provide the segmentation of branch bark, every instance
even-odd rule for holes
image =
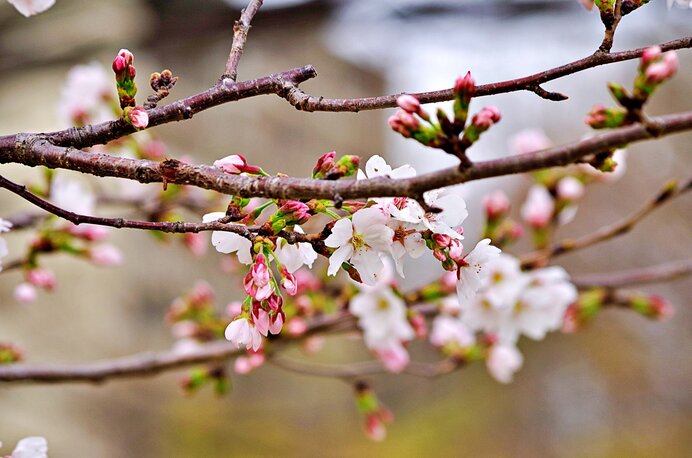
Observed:
[[[107,176],[131,179],[142,183],[163,182],[194,186],[230,195],[284,199],[306,199],[319,198],[335,200],[374,197],[408,197],[419,199],[425,191],[491,177],[514,174],[574,163],[586,156],[630,143],[672,134],[692,129],[692,111],[668,115],[651,119],[660,128],[655,137],[645,125],[636,124],[616,129],[576,142],[531,153],[475,163],[469,168],[462,171],[457,166],[406,179],[381,178],[353,181],[345,180],[336,181],[277,177],[254,177],[226,174],[219,168],[203,165],[193,166],[173,159],[160,162],[131,159],[55,146],[48,141],[29,134],[19,134],[15,145],[0,145],[0,163],[18,163],[30,166],[44,166],[51,168],[72,170],[97,176]]]
[[[263,0],[251,0],[246,8],[242,10],[240,19],[234,23],[234,35],[230,53],[226,65],[225,72],[222,78],[227,78],[236,82],[238,65],[243,52],[248,33],[250,29],[252,20],[259,10],[263,3]]]

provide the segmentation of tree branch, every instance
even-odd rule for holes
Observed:
[[[174,121],[188,119],[200,111],[225,103],[259,95],[276,94],[285,99],[299,110],[307,111],[354,112],[395,107],[399,94],[376,97],[344,99],[330,99],[307,94],[298,88],[301,83],[318,75],[311,65],[251,80],[236,83],[229,79],[223,80],[219,84],[200,93],[148,111],[149,119],[148,128]],[[525,77],[500,82],[481,85],[476,88],[475,97],[525,90],[531,91],[551,100],[563,99],[559,93],[551,93],[539,88],[541,84],[594,67],[639,58],[646,47],[615,53],[595,54],[573,62]],[[105,143],[135,132],[131,125],[121,120],[116,120],[93,125],[37,135],[55,145],[81,148]],[[438,91],[413,94],[423,103],[441,102],[454,99],[452,88]],[[685,37],[660,44],[661,50],[666,51],[692,47],[692,37]],[[0,149],[11,147],[16,143],[16,135],[0,136]]]
[[[242,10],[240,19],[234,23],[234,34],[230,53],[226,65],[224,74],[222,78],[227,78],[236,82],[238,64],[243,52],[252,19],[256,15],[263,3],[263,0],[251,0],[246,8]]]
[[[343,199],[374,197],[408,197],[417,198],[426,191],[452,185],[492,177],[527,172],[540,169],[571,164],[586,156],[634,142],[655,138],[646,126],[635,124],[595,135],[580,141],[540,151],[488,161],[477,162],[471,167],[462,171],[457,166],[406,179],[379,178],[355,181],[343,180],[338,181],[273,177],[255,177],[225,174],[220,168],[203,165],[194,166],[172,159],[161,162],[132,159],[59,147],[30,134],[19,134],[15,145],[0,147],[0,163],[20,163],[24,165],[73,170],[92,175],[125,178],[145,183],[162,182],[190,185],[230,195],[284,199],[334,199],[338,196]],[[692,129],[692,111],[668,115],[651,119],[661,128],[657,133],[658,137]]]
[[[635,285],[639,286],[644,283],[653,283],[669,281],[687,276],[692,275],[692,259],[676,261],[642,268],[626,270],[610,273],[592,274],[574,277],[570,280],[580,289],[599,288],[617,288]]]
[[[674,198],[692,189],[692,177],[680,183],[675,180],[668,181],[654,197],[649,200],[642,208],[624,219],[614,224],[603,227],[592,233],[576,239],[567,239],[560,241],[545,249],[529,253],[521,257],[522,267],[526,268],[545,264],[552,258],[573,251],[591,246],[625,234],[632,230],[636,225],[652,212]]]

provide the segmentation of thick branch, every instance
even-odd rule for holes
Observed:
[[[553,257],[600,243],[625,234],[632,230],[635,226],[653,211],[674,198],[692,189],[692,177],[679,184],[673,180],[665,184],[653,198],[646,202],[644,206],[634,213],[617,223],[603,227],[594,232],[575,239],[567,239],[560,241],[545,249],[529,253],[521,257],[523,268],[544,264]]]
[[[653,283],[669,281],[687,276],[692,275],[692,259],[677,261],[647,267],[608,273],[592,274],[574,277],[571,280],[576,286],[582,289],[595,288],[601,287],[606,288],[617,288],[634,285],[638,286],[644,283]]]
[[[226,65],[224,77],[236,82],[238,64],[243,52],[252,19],[256,15],[263,3],[263,0],[251,0],[246,8],[242,11],[240,19],[234,23],[234,34],[230,53]]]
[[[460,183],[497,176],[528,172],[550,167],[568,165],[586,156],[634,142],[654,138],[647,128],[639,123],[607,132],[573,143],[531,153],[475,163],[472,167],[461,171],[457,166],[406,179],[379,178],[355,181],[341,180],[337,181],[271,177],[255,177],[227,174],[218,168],[204,165],[194,166],[175,160],[160,162],[125,158],[55,146],[45,140],[29,135],[19,135],[15,145],[0,147],[0,163],[19,163],[29,166],[45,166],[50,168],[67,169],[98,176],[107,176],[131,179],[142,183],[165,182],[194,186],[231,195],[285,199],[339,198],[344,199],[396,196],[418,198],[426,191]],[[656,135],[663,136],[692,129],[692,112],[684,112],[652,119],[660,128]]]

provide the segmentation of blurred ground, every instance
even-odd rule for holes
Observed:
[[[576,336],[550,335],[545,342],[521,342],[526,364],[510,387],[500,386],[479,365],[435,381],[389,376],[373,377],[374,387],[397,416],[386,442],[373,445],[363,437],[348,384],[292,374],[268,366],[247,377],[235,377],[233,394],[220,400],[205,392],[188,399],[178,393],[176,375],[91,386],[0,386],[0,438],[8,449],[22,436],[47,436],[52,457],[391,456],[443,456],[682,457],[689,453],[691,318],[692,281],[684,280],[665,285],[647,286],[646,291],[664,294],[678,306],[678,315],[669,323],[653,323],[627,312],[607,311],[588,329]],[[263,12],[255,21],[238,76],[247,79],[309,63],[316,65],[320,76],[303,87],[310,93],[332,97],[350,97],[449,87],[454,76],[471,69],[481,83],[528,74],[587,55],[600,43],[599,20],[571,2],[489,2],[441,3],[453,8],[426,9],[423,1],[312,2],[292,9]],[[3,1],[0,8],[0,134],[57,129],[54,106],[65,73],[72,65],[97,60],[107,65],[121,46],[135,51],[139,76],[168,66],[181,78],[172,97],[187,95],[209,87],[221,73],[230,44],[230,28],[238,13],[220,1],[59,0],[50,12],[26,21]],[[160,246],[145,232],[121,232],[113,237],[129,260],[123,269],[98,271],[71,259],[51,259],[63,288],[29,306],[18,306],[10,296],[19,274],[0,276],[0,339],[24,346],[30,361],[82,361],[119,356],[148,349],[165,350],[172,342],[162,318],[169,301],[200,277],[212,282],[224,303],[240,294],[218,270],[215,252],[198,261],[178,247]],[[239,151],[269,170],[305,176],[320,153],[335,149],[342,154],[386,154],[394,165],[409,162],[424,170],[442,166],[448,160],[395,136],[385,128],[388,111],[353,114],[301,113],[274,96],[246,100],[202,113],[190,121],[156,129],[176,157],[191,153],[202,163]],[[503,111],[504,121],[473,150],[476,158],[506,155],[508,138],[523,128],[539,125],[559,144],[588,133],[580,121],[593,103],[607,101],[606,80],[631,81],[636,62],[596,69],[546,86],[570,94],[570,102],[548,103],[527,92],[492,98]],[[615,185],[593,185],[575,222],[563,230],[565,235],[580,234],[633,212],[670,176],[690,176],[690,133],[631,147],[627,175]],[[563,265],[574,274],[616,270],[691,257],[690,198],[682,198],[663,208],[625,237],[563,258]],[[667,40],[691,33],[692,13],[681,10],[666,11],[661,1],[623,20],[614,48],[623,49]],[[680,74],[658,93],[650,110],[653,114],[689,110],[692,91],[692,51],[682,52]],[[472,216],[478,213],[480,197],[487,187],[508,186],[519,202],[529,181],[512,177],[463,188]],[[358,342],[333,338],[318,361],[367,358]],[[16,197],[0,192],[0,217],[25,207]],[[35,171],[3,164],[2,170],[18,180],[34,176]],[[414,276],[421,282],[428,269],[421,266]],[[414,348],[414,355],[426,355],[425,349]]]

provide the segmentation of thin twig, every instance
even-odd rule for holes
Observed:
[[[614,38],[616,30],[622,18],[622,0],[616,0],[613,11],[612,22],[605,24],[605,29],[603,41],[599,47],[597,53],[610,53],[614,42]],[[612,18],[608,18],[609,22]]]
[[[263,0],[251,0],[246,8],[242,10],[240,19],[234,23],[234,30],[233,39],[223,78],[227,78],[235,82],[237,77],[237,70],[240,59],[242,55],[252,19],[256,15],[263,3]]]
[[[234,83],[229,79],[200,93],[148,111],[149,117],[148,128],[174,121],[179,121],[190,118],[196,113],[224,103],[265,94],[276,94],[287,100],[298,109],[306,111],[354,112],[395,107],[399,94],[366,98],[332,99],[307,94],[298,88],[301,83],[317,75],[313,66],[306,66],[251,80]],[[479,97],[524,90],[546,95],[536,88],[543,83],[599,66],[639,58],[646,47],[621,52],[595,54],[573,62],[525,77],[500,82],[481,85],[476,88],[475,96]],[[41,136],[56,145],[80,148],[106,143],[134,132],[134,128],[128,123],[119,120],[43,134]],[[453,100],[453,89],[413,94],[423,103]],[[662,50],[667,51],[692,47],[692,37],[685,37],[660,44]],[[0,150],[13,146],[16,142],[16,135],[0,136]]]
[[[692,259],[688,259],[640,268],[608,273],[592,274],[574,277],[570,280],[580,289],[599,288],[618,288],[635,285],[638,286],[645,283],[655,283],[669,281],[687,276],[692,275]]]
[[[628,233],[641,221],[652,212],[674,198],[692,189],[692,177],[680,183],[674,180],[667,182],[658,192],[655,196],[648,201],[640,209],[619,222],[601,228],[594,232],[575,239],[565,239],[554,244],[547,248],[521,256],[522,266],[526,268],[547,263],[550,259],[563,254],[588,247]]]
[[[240,224],[230,224],[228,217],[208,223],[172,222],[159,222],[132,220],[121,218],[108,218],[77,214],[59,207],[43,199],[32,193],[24,186],[13,182],[0,175],[0,188],[5,188],[35,205],[76,225],[83,224],[89,224],[110,227],[119,229],[124,228],[159,231],[169,233],[197,233],[205,231],[213,231],[232,232],[252,240],[259,233],[264,233],[262,226],[248,226]],[[312,242],[323,239],[323,234],[305,234],[282,231],[275,235],[286,239],[289,243]]]

